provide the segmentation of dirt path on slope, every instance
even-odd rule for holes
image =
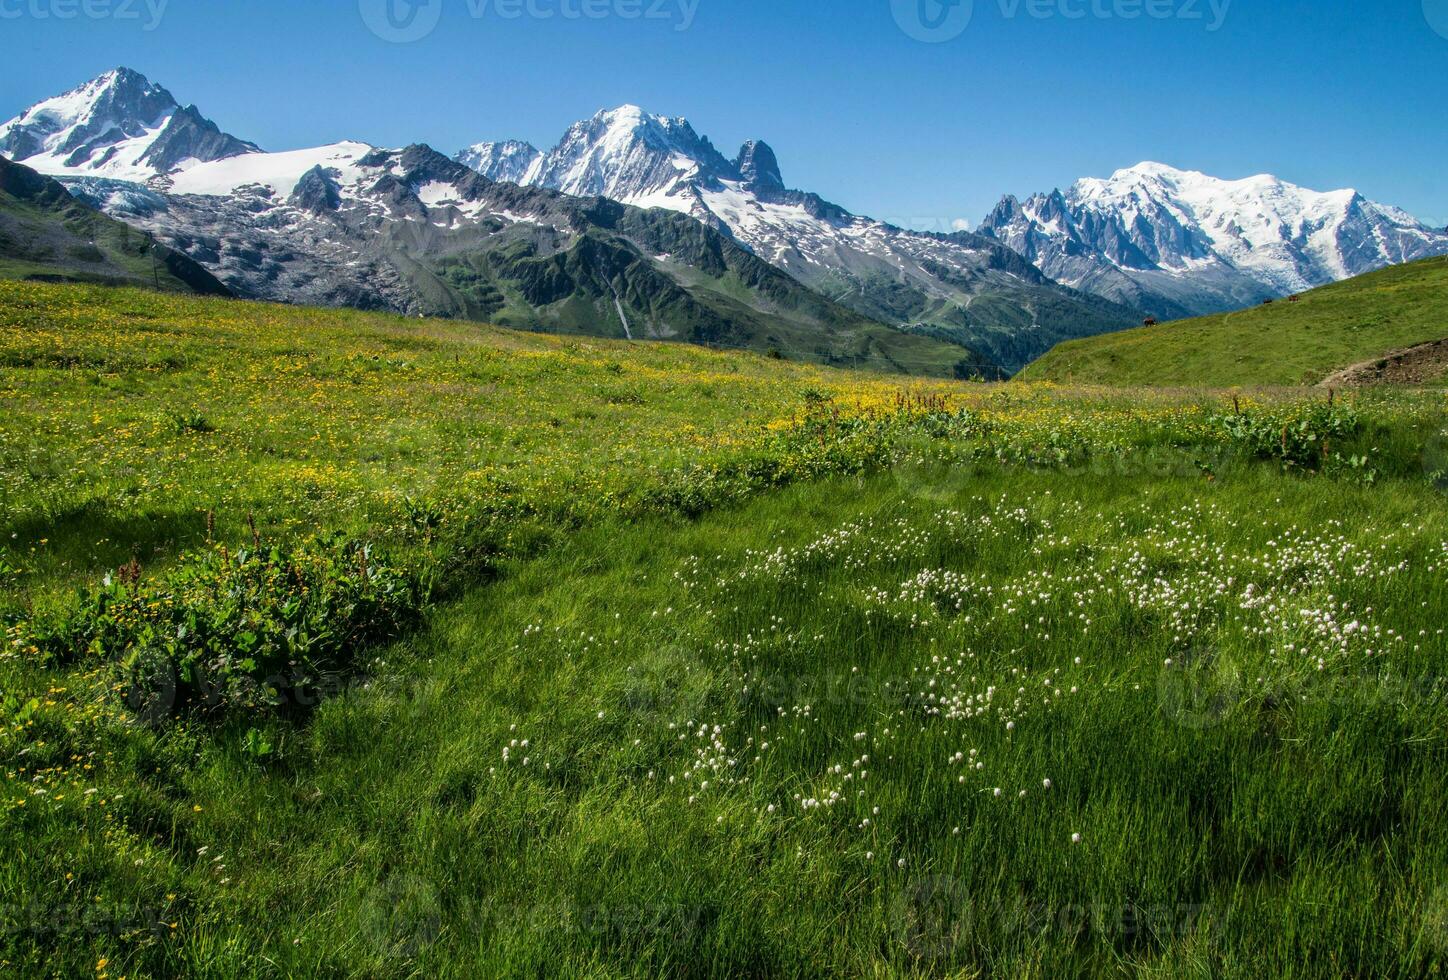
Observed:
[[[1448,374],[1448,338],[1390,352],[1376,358],[1356,364],[1333,373],[1321,382],[1319,386],[1359,387],[1381,384],[1412,385],[1430,384],[1444,379]]]

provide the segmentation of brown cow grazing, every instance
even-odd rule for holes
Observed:
[[[1300,301],[1300,295],[1292,295],[1288,297],[1288,301],[1292,303],[1296,303]]]
[[[1152,327],[1158,325],[1158,320],[1153,317],[1149,317],[1144,320],[1143,327]]]

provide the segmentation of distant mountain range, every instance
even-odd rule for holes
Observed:
[[[753,140],[728,159],[684,119],[658,116],[628,105],[578,123],[548,152],[519,141],[481,142],[450,159],[422,144],[399,150],[348,142],[274,154],[229,134],[134,71],[119,69],[26,111],[0,128],[0,153],[63,182],[71,193],[193,258],[241,296],[490,320],[527,329],[685,340],[768,350],[821,361],[920,372],[989,376],[1018,369],[1058,342],[1133,326],[1147,313],[1163,318],[1235,308],[1389,264],[1448,251],[1448,234],[1350,191],[1317,194],[1268,176],[1231,183],[1150,163],[1027,200],[1006,198],[975,233],[929,234],[858,216],[811,193],[787,188],[773,149]]]
[[[549,188],[573,195],[597,195],[642,207],[664,208],[689,215],[726,234],[808,286],[863,315],[909,331],[958,341],[1014,371],[1061,340],[1123,328],[1141,321],[1137,309],[1055,284],[1018,254],[989,238],[964,232],[946,236],[910,231],[852,213],[812,193],[787,189],[774,151],[764,141],[747,141],[732,160],[725,157],[685,119],[652,115],[635,106],[623,106],[574,124],[555,147],[545,153],[524,142],[478,143],[455,157],[491,179]]]
[[[1007,196],[978,229],[1024,256],[1057,281],[1145,310],[1162,319],[1226,311],[1352,277],[1388,266],[1448,252],[1448,232],[1431,228],[1397,208],[1371,202],[1354,190],[1316,193],[1267,174],[1231,182],[1154,163],[1144,163],[1104,179],[1082,179],[1064,193],[1037,194],[1024,202]]]

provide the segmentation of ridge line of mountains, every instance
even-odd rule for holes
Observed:
[[[486,320],[525,329],[620,337],[671,339],[759,350],[826,363],[965,377],[997,377],[1015,372],[1060,342],[1135,326],[1147,315],[1162,319],[1221,312],[1448,250],[1448,234],[1350,190],[1319,194],[1267,175],[1231,182],[1149,163],[1028,199],[1004,198],[974,233],[926,234],[863,217],[785,182],[775,151],[763,141],[749,141],[729,160],[687,122],[624,105],[577,123],[547,152],[517,140],[478,143],[450,158],[422,144],[396,150],[349,142],[273,154],[230,134],[141,75],[123,67],[27,110],[0,127],[0,154],[59,181],[75,199],[148,234],[243,297]],[[0,223],[0,269],[7,252]]]

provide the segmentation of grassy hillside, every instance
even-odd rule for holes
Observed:
[[[922,976],[1423,976],[1448,968],[1448,825],[1441,818],[1448,665],[1448,405],[1439,394],[1299,392],[1233,400],[1204,393],[916,382],[678,346],[572,340],[464,324],[87,288],[0,283],[0,844],[0,974],[20,976]]]
[[[1316,384],[1334,372],[1400,349],[1448,338],[1448,256],[1386,269],[1306,293],[1296,302],[1283,301],[1238,312],[1164,324],[1063,343],[1020,373],[1021,380],[1090,384],[1186,386],[1240,386]],[[1448,376],[1435,372],[1439,384]]]
[[[74,199],[59,183],[0,156],[0,278],[132,285],[204,295],[229,295],[227,288],[195,262]]]

